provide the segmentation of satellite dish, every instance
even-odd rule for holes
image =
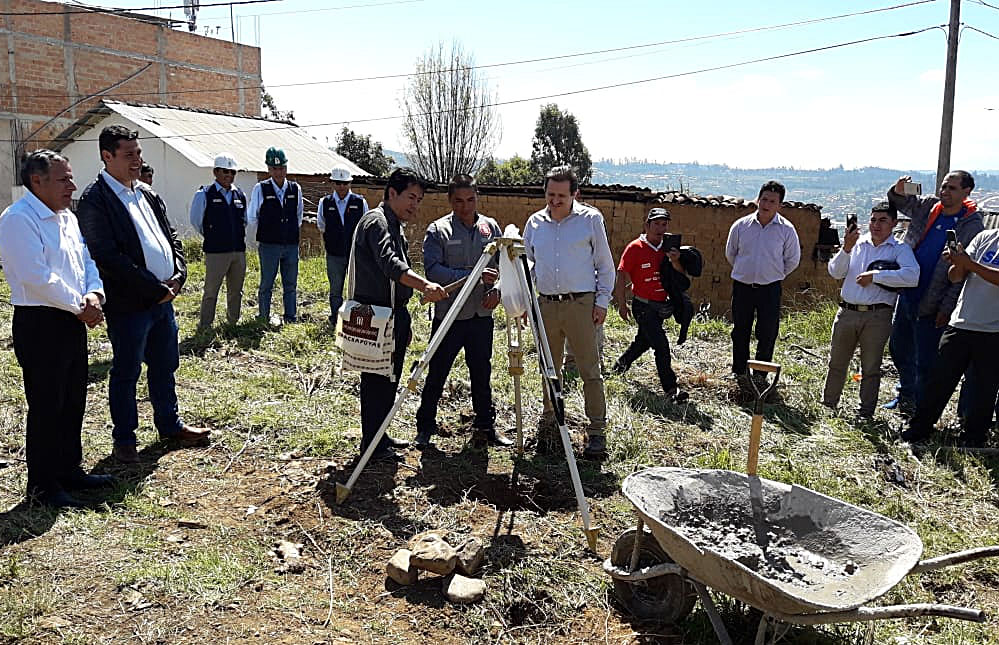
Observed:
[[[188,21],[188,26],[189,32],[194,32],[196,29],[196,17],[199,6],[199,0],[184,0],[184,11]]]

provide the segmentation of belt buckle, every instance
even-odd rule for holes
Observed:
[[[862,312],[873,310],[873,307],[869,305],[857,305],[857,311]]]

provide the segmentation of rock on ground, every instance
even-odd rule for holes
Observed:
[[[448,575],[453,572],[457,561],[457,555],[454,548],[449,545],[438,533],[427,533],[411,544],[410,566],[444,576]]]
[[[462,604],[473,603],[483,598],[485,591],[485,582],[480,579],[466,577],[459,574],[455,574],[449,578],[445,579],[444,588],[445,595],[450,602]]]
[[[387,576],[399,584],[405,586],[411,585],[417,582],[419,575],[419,570],[411,566],[410,558],[412,553],[407,549],[399,549],[392,557],[387,564],[386,569]]]
[[[475,537],[470,537],[456,549],[457,555],[457,562],[454,570],[465,576],[473,576],[481,566],[484,558],[484,546],[481,540]]]

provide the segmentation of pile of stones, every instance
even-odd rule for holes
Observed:
[[[386,572],[389,578],[401,586],[415,585],[423,571],[440,576],[442,583],[442,591],[450,602],[464,604],[479,601],[485,595],[485,583],[482,579],[474,577],[481,567],[484,556],[484,546],[481,540],[473,536],[465,536],[453,542],[458,546],[452,546],[437,531],[428,531],[414,536],[405,548],[398,549],[387,563]]]

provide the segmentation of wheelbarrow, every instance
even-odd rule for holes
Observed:
[[[613,579],[616,592],[623,605],[637,617],[676,623],[688,615],[699,598],[721,644],[733,643],[707,589],[730,595],[763,613],[755,638],[758,645],[766,643],[771,625],[776,632],[779,623],[810,625],[928,616],[983,622],[987,619],[981,610],[937,604],[868,606],[909,574],[925,572],[999,554],[999,545],[922,560],[922,541],[909,527],[873,512],[811,490],[732,471],[659,467],[634,473],[624,480],[621,490],[637,509],[637,527],[621,534],[603,568]],[[761,422],[754,419],[750,466],[755,466]],[[768,370],[779,375],[779,366],[762,363]]]

